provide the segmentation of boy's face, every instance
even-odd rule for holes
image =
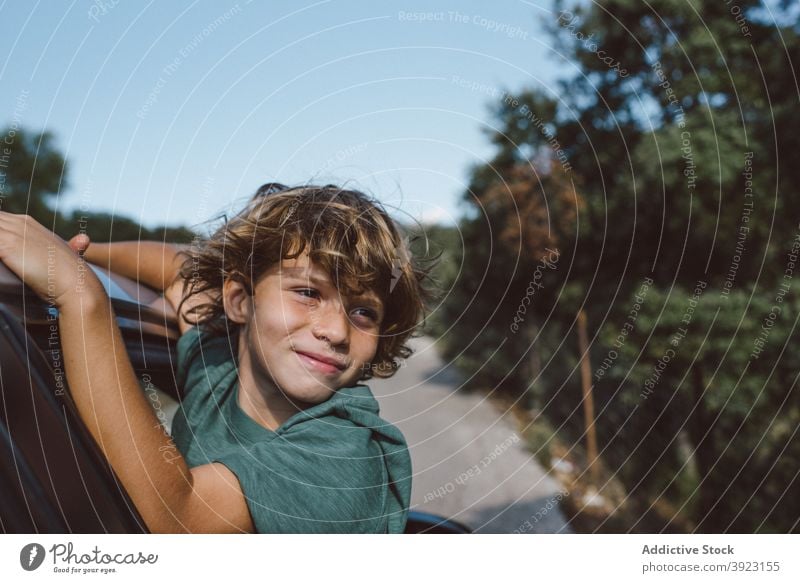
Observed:
[[[355,384],[361,376],[365,365],[373,359],[377,349],[384,306],[373,291],[358,297],[344,297],[324,269],[309,261],[305,254],[295,259],[286,260],[267,271],[256,284],[248,309],[249,316],[243,331],[255,381],[271,381],[292,401],[314,404],[328,400],[337,389]]]

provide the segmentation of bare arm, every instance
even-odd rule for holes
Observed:
[[[189,246],[184,245],[146,241],[132,241],[109,243],[89,243],[82,255],[88,261],[111,271],[139,282],[164,293],[164,298],[177,316],[179,329],[182,334],[193,325],[183,317],[192,307],[208,300],[208,295],[194,295],[182,304],[179,315],[178,308],[183,298],[183,281],[179,276],[179,270]],[[151,306],[157,309],[165,307],[157,302]]]
[[[97,265],[146,285],[159,291],[163,291],[172,284],[178,275],[183,256],[179,252],[187,250],[189,246],[149,241],[126,241],[111,243],[98,243],[92,242],[86,249],[83,255],[86,260]]]
[[[79,257],[58,237],[28,217],[0,212],[0,259],[40,296],[54,302],[59,311],[59,322],[67,380],[79,414],[123,484],[150,530],[161,533],[196,532],[254,532],[254,527],[237,477],[222,464],[208,464],[190,469],[173,442],[161,429],[159,422],[139,386],[108,299],[100,282],[92,272],[81,269]],[[170,451],[169,461],[161,454]]]
[[[107,300],[96,290],[88,289],[59,305],[59,322],[66,374],[71,393],[82,418],[119,477],[152,532],[252,532],[254,528],[237,478],[222,464],[210,464],[190,469],[171,439],[164,434],[156,417],[140,388],[126,352],[125,346]]]

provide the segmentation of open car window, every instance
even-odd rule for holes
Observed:
[[[146,530],[132,503],[82,422],[70,397],[61,357],[56,310],[31,292],[0,262],[0,490],[4,494],[0,508],[0,532],[53,532],[134,533]],[[167,432],[180,399],[174,373],[178,330],[177,325],[146,305],[158,297],[157,292],[96,267],[97,273],[107,290],[130,358],[145,396]]]
[[[80,418],[69,394],[60,354],[55,311],[23,286],[17,277],[0,262],[0,493],[0,533],[147,533],[145,524]],[[127,350],[145,396],[167,432],[182,395],[175,383],[176,347],[179,334],[176,322],[165,322],[163,316],[146,306],[159,296],[152,290],[98,268],[98,274],[112,300],[115,313]],[[453,533],[470,532],[465,527],[442,518],[411,511],[408,518],[406,533]]]

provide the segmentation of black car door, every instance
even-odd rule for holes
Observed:
[[[6,533],[146,533],[144,524],[89,433],[84,426],[64,385],[63,373],[57,369],[58,360],[48,359],[14,313],[5,306],[0,306],[0,491],[0,529]]]

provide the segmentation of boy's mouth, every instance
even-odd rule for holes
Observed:
[[[347,368],[345,364],[338,360],[327,356],[315,353],[296,351],[297,354],[301,361],[314,369],[327,374],[335,374],[341,372]]]

